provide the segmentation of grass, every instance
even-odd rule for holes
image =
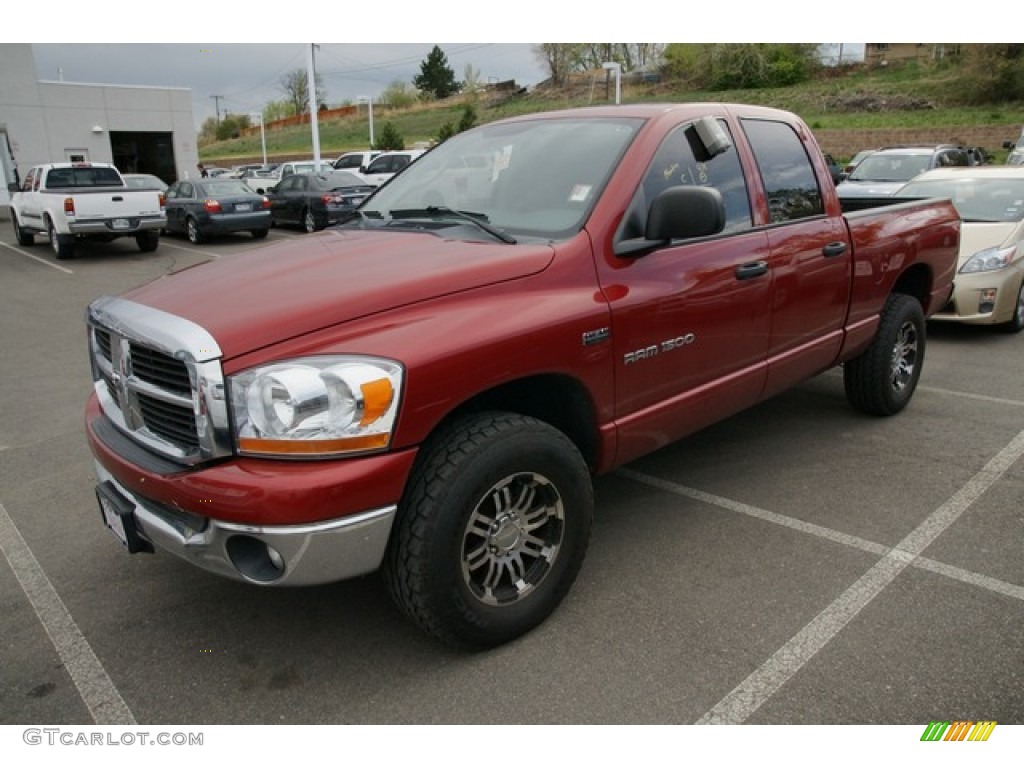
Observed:
[[[967,107],[949,103],[948,96],[957,71],[949,66],[913,65],[887,69],[856,68],[840,72],[830,70],[819,80],[790,87],[711,92],[692,92],[668,85],[639,87],[623,84],[623,102],[681,102],[704,101],[754,103],[790,110],[800,115],[813,130],[934,127],[938,126],[1005,125],[1014,127],[1007,135],[1015,135],[1021,126],[1024,102]],[[406,146],[435,140],[444,124],[458,125],[466,98],[473,101],[479,125],[509,116],[606,102],[604,80],[554,94],[533,93],[493,102],[484,97],[462,97],[394,111],[375,104],[374,125],[377,136],[385,122],[391,122],[404,139]],[[322,157],[330,159],[345,151],[363,149],[370,145],[366,114],[317,123]],[[200,160],[208,165],[230,165],[262,156],[260,134],[199,147]],[[312,141],[309,125],[266,132],[267,158],[311,157]]]

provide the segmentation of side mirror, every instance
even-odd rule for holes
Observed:
[[[713,187],[677,186],[662,191],[654,200],[648,214],[645,237],[650,240],[663,240],[667,241],[707,236],[721,232],[725,224],[725,205],[720,192]]]
[[[1004,141],[1002,145],[1002,148],[1007,149],[1013,149],[1015,145],[1015,143],[1011,141]]]
[[[614,251],[617,256],[639,256],[666,245],[672,241],[710,236],[720,233],[724,228],[726,219],[725,206],[721,193],[716,188],[693,186],[675,186],[662,191],[653,201],[647,214],[644,237],[623,240],[615,244]]]
[[[12,194],[21,191],[21,186],[16,183],[9,183],[7,186],[8,192]]]

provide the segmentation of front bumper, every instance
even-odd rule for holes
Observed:
[[[955,288],[949,301],[929,319],[940,322],[951,322],[974,325],[996,325],[1008,322],[1012,319],[1015,311],[1022,278],[1021,270],[1017,268],[965,275],[957,275]],[[984,293],[991,290],[997,291],[993,302],[984,301]]]
[[[248,526],[183,513],[131,492],[96,461],[96,476],[130,505],[133,526],[141,538],[157,549],[177,556],[205,570],[230,578],[262,585],[295,586],[330,583],[376,571],[382,561],[396,510],[392,505],[335,520],[292,526]]]

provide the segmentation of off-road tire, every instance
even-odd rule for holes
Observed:
[[[846,397],[853,407],[869,415],[888,416],[898,413],[908,404],[916,388],[924,362],[926,342],[926,328],[924,315],[920,303],[909,295],[893,294],[887,300],[882,312],[878,333],[870,346],[860,356],[844,364],[844,382]]]
[[[419,458],[400,506],[382,571],[391,596],[406,615],[427,632],[454,647],[472,650],[486,649],[510,641],[540,624],[561,602],[577,576],[588,546],[593,512],[593,494],[590,473],[576,446],[563,434],[544,422],[517,414],[490,412],[461,417],[431,439]]]

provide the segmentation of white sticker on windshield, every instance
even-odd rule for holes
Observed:
[[[592,189],[592,185],[586,184],[575,184],[571,190],[569,197],[569,202],[581,203],[586,201],[589,197]]]

